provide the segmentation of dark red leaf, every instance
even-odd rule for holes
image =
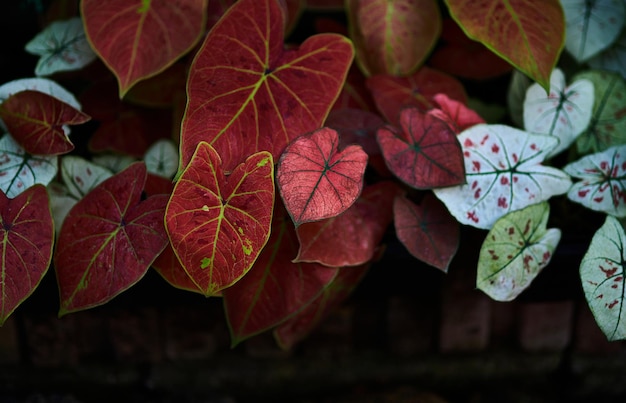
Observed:
[[[47,193],[45,187],[41,185],[35,185],[12,199],[8,198],[0,191],[0,234],[2,241],[0,245],[2,260],[0,266],[2,282],[0,280],[0,327],[11,313],[33,292],[48,269],[52,258],[52,249],[54,238],[54,231]]]
[[[328,266],[334,267],[355,266],[363,264],[371,260],[382,239],[386,229],[392,220],[393,199],[404,191],[394,182],[380,182],[365,188],[361,197],[356,201],[354,205],[342,214],[325,220],[303,224],[296,229],[300,245],[298,255],[294,261],[316,262]]]
[[[459,224],[448,212],[444,205],[429,192],[418,207],[404,197],[396,197],[394,204],[394,220],[396,232],[399,240],[408,250],[416,258],[447,273],[448,266],[458,249],[460,232]]]
[[[225,289],[223,294],[226,314],[231,335],[231,344],[235,345],[247,338],[271,328],[292,317],[312,302],[336,276],[338,269],[310,263],[292,263],[291,259],[297,254],[298,243],[292,223],[281,208],[277,208],[272,225],[271,237],[267,245],[250,271],[239,281],[231,287]]]
[[[433,97],[433,101],[436,105],[435,108],[428,111],[428,113],[446,122],[455,133],[458,134],[464,130],[477,124],[484,123],[486,122],[474,111],[462,103],[449,98],[446,94],[437,94]]]
[[[354,64],[350,69],[342,89],[332,108],[334,110],[338,110],[346,108],[350,108],[359,109],[371,112],[376,112],[377,108],[375,104],[369,89],[366,86],[366,78]]]
[[[337,131],[340,137],[340,141],[339,148],[342,149],[351,144],[359,144],[369,156],[380,154],[380,149],[376,141],[376,132],[378,128],[384,125],[384,121],[377,115],[373,113],[358,109],[346,108],[347,109],[332,110],[327,119],[324,125]]]
[[[288,145],[280,159],[277,169],[276,177],[281,196],[290,215],[296,225],[307,222],[320,220],[338,215],[349,208],[358,197],[362,189],[364,172],[367,164],[367,155],[360,146],[352,145],[339,152],[338,147],[339,140],[337,132],[328,128],[322,128],[310,134],[300,137]]]
[[[305,40],[298,49],[285,49],[283,45],[284,11],[275,0],[238,0],[210,32],[193,62],[189,76],[187,88],[189,98],[181,132],[181,170],[185,167],[199,142],[206,141],[216,149],[222,158],[225,170],[230,171],[246,157],[259,150],[269,150],[276,160],[288,143],[299,135],[320,128],[342,86],[353,56],[352,44],[344,37],[333,34],[314,35]]]
[[[376,75],[368,78],[366,83],[371,92],[378,109],[389,123],[395,124],[398,120],[399,113],[404,107],[413,106],[425,111],[433,107],[433,97],[439,93],[444,93],[450,98],[463,103],[467,103],[467,96],[461,83],[451,76],[433,69],[424,66],[411,76],[405,77],[397,77],[389,75]]]
[[[169,196],[172,192],[174,188],[174,184],[171,180],[161,176],[150,173],[148,173],[145,186],[144,187],[144,191],[148,196],[160,194],[165,194]]]
[[[13,94],[0,105],[0,115],[12,136],[28,153],[36,155],[57,155],[67,153],[75,148],[63,130],[63,125],[75,125],[85,123],[91,119],[88,115],[76,109],[70,105],[42,92],[26,90]]]
[[[152,196],[142,201],[141,196],[146,177],[146,169],[144,163],[138,162],[103,182],[86,195],[70,210],[61,228],[54,260],[61,301],[60,316],[75,311],[85,309],[106,303],[141,279],[152,263],[167,245],[167,238],[163,224],[163,220],[167,199],[165,195]]]
[[[419,189],[427,189],[457,185],[465,183],[465,170],[462,150],[456,135],[447,123],[435,117],[431,114],[424,113],[416,108],[407,108],[402,111],[400,117],[401,130],[389,125],[378,130],[377,137],[379,144],[388,167],[397,177],[410,186]]]
[[[317,298],[294,317],[283,323],[274,330],[274,336],[277,342],[282,349],[287,350],[304,338],[320,323],[342,303],[351,293],[368,271],[369,265],[363,265],[358,267],[340,268],[337,275],[330,284]]]
[[[197,293],[204,294],[202,292],[189,276],[180,263],[169,242],[167,246],[153,263],[152,267],[172,286],[180,289]]]
[[[168,108],[173,106],[178,96],[185,93],[186,73],[186,65],[183,63],[176,63],[161,73],[145,80],[139,82],[129,90],[124,99],[131,103],[142,106],[158,108]]]
[[[212,296],[235,283],[251,268],[269,238],[275,192],[273,174],[274,164],[269,152],[259,152],[251,156],[233,170],[232,175],[225,176],[219,155],[208,143],[202,142],[198,146],[191,161],[177,182],[167,207],[166,226],[172,246],[185,270],[204,295]]]

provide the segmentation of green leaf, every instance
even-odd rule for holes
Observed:
[[[478,266],[476,286],[496,301],[509,301],[514,299],[527,288],[542,269],[548,264],[561,237],[561,231],[557,229],[546,229],[549,213],[549,205],[546,201],[508,214],[497,221],[487,236],[481,248]]]
[[[156,142],[149,148],[144,156],[144,159],[148,172],[157,175],[170,179],[173,177],[177,170],[179,160],[177,148],[171,140],[163,139]]]
[[[625,277],[624,268],[626,261],[626,235],[622,226],[617,219],[611,216],[607,216],[605,223],[594,235],[589,248],[580,265],[580,277],[587,302],[599,326],[610,341],[626,339],[626,323],[625,294],[626,288],[624,282]]]

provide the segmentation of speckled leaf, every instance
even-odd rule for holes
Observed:
[[[57,161],[58,157],[52,156],[36,156],[28,154],[23,148],[19,146],[9,134],[5,134],[0,140],[0,190],[5,193],[8,197],[13,198],[28,188],[36,184],[48,185],[54,178],[57,172]]]
[[[168,204],[165,218],[167,231],[173,248],[185,270],[204,295],[212,296],[235,283],[248,272],[268,241],[275,193],[273,176],[274,164],[269,152],[259,152],[252,155],[227,177],[224,173],[219,154],[207,143],[203,142],[198,145],[191,161],[177,182]]]
[[[549,215],[549,205],[546,201],[510,213],[498,219],[488,234],[481,248],[479,257],[476,286],[496,301],[510,301],[514,299],[529,286],[542,269],[548,265],[561,237],[561,231],[557,229],[547,229],[547,223]]]
[[[388,167],[402,181],[413,188],[420,189],[458,185],[465,182],[464,161],[460,145],[457,139],[457,135],[447,123],[431,114],[425,113],[416,108],[406,108],[401,111],[400,118],[400,128],[389,126],[382,127],[377,132],[377,139]]]
[[[418,206],[404,197],[396,197],[393,208],[395,229],[399,240],[414,257],[447,273],[449,264],[456,253],[460,239],[460,230],[458,222],[454,220],[440,201],[430,194],[427,194]]]
[[[549,153],[548,158],[568,149],[578,136],[586,130],[591,120],[594,97],[594,87],[590,80],[582,79],[578,80],[567,86],[563,72],[559,69],[555,69],[552,73],[550,80],[550,90],[548,94],[539,84],[532,84],[527,91],[523,107],[524,129],[533,133],[554,136],[559,140],[559,144]]]
[[[329,128],[323,128],[298,138],[288,145],[284,151],[277,166],[276,181],[286,208],[296,225],[308,222],[320,220],[338,215],[345,211],[353,204],[360,194],[363,186],[363,177],[367,163],[368,157],[361,147],[356,145],[351,145],[342,150],[338,149],[339,139],[336,131]]]
[[[579,62],[583,62],[594,56],[614,43],[623,27],[626,14],[624,0],[595,0],[591,1],[579,0],[560,0],[564,11],[566,23],[566,30],[565,49]]]
[[[65,220],[58,239],[58,247],[55,253],[54,261],[61,303],[60,316],[106,303],[141,279],[152,263],[167,245],[167,238],[163,223],[163,218],[168,196],[163,195],[153,196],[141,201],[141,195],[146,176],[146,169],[144,163],[135,163],[123,171],[107,179],[89,193],[72,208]]]
[[[532,134],[503,125],[486,125],[482,124],[471,127],[459,135],[459,141],[463,148],[467,184],[459,186],[434,189],[435,195],[443,202],[454,217],[461,223],[489,230],[499,218],[510,212],[548,199],[553,196],[566,193],[572,184],[568,175],[558,169],[541,165],[546,156],[556,145],[558,140],[549,136]]]
[[[445,0],[451,15],[470,38],[479,41],[539,83],[544,88],[549,89],[549,78],[563,48],[565,37],[565,24],[563,12],[558,0],[486,0],[479,2],[471,0]]]
[[[207,0],[171,0],[166,2],[147,0],[82,0],[81,11],[88,40],[97,54],[115,75],[118,80],[120,99],[138,81],[156,75],[171,65],[179,58],[193,47],[202,35],[206,17]]]
[[[626,288],[624,282],[626,275],[624,271],[624,261],[626,261],[626,235],[622,226],[615,217],[607,216],[604,224],[593,237],[588,250],[584,256],[580,265],[580,276],[586,299],[599,327],[610,341],[626,339]]]
[[[340,91],[353,57],[352,43],[345,37],[334,34],[311,35],[296,49],[284,49],[284,11],[277,0],[239,0],[226,13],[209,33],[191,65],[187,85],[188,101],[181,131],[181,160],[179,172],[185,167],[199,142],[207,141],[219,152],[227,173],[248,156],[256,151],[268,150],[276,161],[287,144],[297,137],[320,127]]]
[[[426,57],[435,45],[441,30],[441,17],[438,4],[433,0],[348,0],[346,3],[348,19],[350,23],[350,36],[355,41],[357,62],[367,77],[374,74],[387,74],[401,76],[413,73]]]
[[[35,289],[51,264],[54,236],[53,223],[48,202],[48,198],[45,188],[40,185],[32,187],[11,200],[0,191],[0,274],[2,281],[0,281],[0,327],[11,314]]]
[[[590,124],[585,132],[579,136],[576,142],[578,150],[581,154],[602,151],[612,146],[626,143],[626,80],[618,74],[605,71],[594,71],[581,72],[574,77],[574,81],[586,79],[592,82],[595,90],[593,112]]]
[[[171,179],[177,171],[178,163],[178,152],[176,147],[172,141],[167,139],[162,139],[153,144],[148,150],[144,156],[144,159],[148,172],[158,175],[165,178]]]
[[[30,53],[36,55],[41,56],[35,69],[35,75],[40,76],[48,76],[60,71],[68,71],[80,69],[96,59],[96,55],[91,48],[86,38],[81,17],[75,17],[67,20],[53,22],[48,26],[34,38],[25,45],[25,50]]]
[[[626,29],[622,29],[622,33],[618,39],[610,48],[606,49],[588,61],[588,63],[594,70],[605,70],[621,74],[624,79],[626,79]]]
[[[602,212],[619,217],[626,217],[626,144],[609,148],[602,152],[586,156],[575,162],[571,163],[564,167],[564,171],[573,177],[583,179],[574,183],[568,193],[568,198],[593,210]]]
[[[282,208],[277,208],[272,224],[271,238],[251,270],[240,280],[232,286],[224,290],[223,296],[226,316],[231,336],[231,342],[233,346],[245,339],[276,326],[291,318],[315,300],[332,281],[338,273],[338,269],[327,267],[313,263],[294,263],[290,260],[297,254],[298,244],[293,224]]]

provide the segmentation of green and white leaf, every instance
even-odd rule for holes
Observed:
[[[589,60],[589,65],[594,69],[611,71],[622,75],[623,78],[626,79],[626,27],[616,42],[609,48],[601,52],[601,53]]]
[[[547,135],[555,137],[560,141],[557,147],[551,151],[547,157],[551,157],[567,149],[574,142],[577,137],[587,129],[591,119],[594,102],[594,88],[592,82],[586,79],[579,79],[567,87],[563,72],[559,69],[554,69],[550,78],[550,91],[547,95],[545,89],[536,83],[530,86],[527,90],[523,108],[524,124],[525,130],[533,133]]]
[[[626,144],[626,81],[620,74],[604,71],[592,70],[580,73],[573,77],[575,81],[586,79],[592,82],[594,87],[594,103],[591,121],[586,131],[577,138],[576,143],[579,154],[585,154],[602,151],[615,145]]]
[[[557,229],[547,229],[547,223],[549,215],[549,205],[546,201],[508,214],[498,220],[487,236],[481,248],[479,257],[476,286],[496,301],[510,301],[514,299],[529,286],[543,268],[549,263],[561,237],[561,231]]]
[[[68,71],[80,69],[96,59],[96,55],[89,44],[84,29],[82,21],[80,17],[76,17],[71,19],[63,21],[56,21],[52,23],[25,45],[25,50],[29,53],[36,55],[41,56],[35,69],[35,76],[48,76],[60,71]]]
[[[111,153],[105,153],[97,155],[92,158],[93,162],[115,173],[120,172],[126,168],[131,164],[137,160],[131,156]]]
[[[566,30],[565,49],[579,62],[584,62],[610,46],[616,41],[623,27],[626,14],[624,0],[561,0],[566,22]]]
[[[177,148],[171,140],[161,139],[153,144],[147,151],[144,157],[144,159],[148,172],[170,179],[172,178],[177,171],[179,162],[179,158]]]
[[[78,156],[66,156],[61,159],[61,174],[62,180],[67,189],[69,195],[77,201],[81,199],[94,188],[99,184],[113,175],[111,171],[103,167]]]
[[[589,249],[583,258],[580,267],[580,275],[585,297],[599,327],[610,341],[626,339],[626,294],[624,264],[626,260],[626,235],[622,226],[615,217],[607,216],[604,224],[596,233],[592,239]]]
[[[57,163],[58,157],[54,156],[36,156],[26,153],[24,149],[16,143],[12,137],[8,134],[4,134],[0,139],[0,188],[9,198],[13,198],[21,193],[28,188],[36,184],[40,184],[47,186],[57,174]]]

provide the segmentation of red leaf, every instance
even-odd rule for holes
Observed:
[[[428,59],[428,64],[434,68],[451,75],[469,79],[482,80],[498,77],[511,71],[513,67],[507,62],[494,53],[479,42],[469,39],[458,25],[450,18],[443,20],[443,28],[441,37],[442,43]]]
[[[161,254],[157,257],[152,266],[168,283],[174,287],[184,290],[204,294],[202,292],[189,276],[180,263],[170,244],[168,244]]]
[[[75,125],[84,123],[90,120],[89,116],[74,108],[70,105],[42,92],[26,90],[13,94],[0,105],[0,115],[14,139],[30,154],[39,155],[57,155],[67,153],[75,148],[63,130],[63,125]]]
[[[428,111],[428,113],[446,122],[455,133],[458,134],[464,130],[477,124],[484,123],[486,122],[474,111],[462,103],[449,98],[446,94],[437,94],[433,97],[433,101],[437,106],[437,107]]]
[[[316,326],[329,316],[352,292],[368,271],[369,265],[363,265],[358,267],[340,268],[337,275],[330,284],[317,298],[294,317],[283,323],[274,330],[274,336],[281,349],[288,350],[299,341],[305,338]]]
[[[337,132],[328,128],[322,128],[310,134],[302,136],[291,143],[285,150],[278,164],[276,177],[281,196],[290,215],[296,225],[307,222],[320,220],[338,215],[349,208],[358,197],[362,189],[364,172],[367,164],[367,155],[360,146],[352,145],[339,152],[338,147],[339,140]]]
[[[392,219],[392,207],[394,198],[402,193],[402,189],[393,182],[380,182],[364,189],[362,196],[343,214],[326,220],[303,224],[296,229],[300,245],[298,254],[294,261],[315,262],[328,266],[334,267],[355,266],[363,264],[371,260],[382,239],[386,229]]]
[[[185,270],[205,296],[213,295],[237,282],[251,267],[268,240],[269,236],[275,192],[274,188],[273,171],[274,166],[271,155],[267,152],[259,152],[251,156],[227,177],[223,171],[219,155],[208,143],[202,142],[198,146],[195,154],[175,186],[166,211],[166,226],[173,248]]]
[[[144,191],[148,196],[160,194],[165,194],[169,196],[173,192],[174,184],[171,180],[155,174],[148,172],[146,182],[144,187]]]
[[[284,13],[276,0],[241,0],[232,6],[210,32],[192,64],[187,87],[189,98],[181,132],[181,169],[188,163],[198,143],[204,141],[210,143],[222,157],[225,170],[230,171],[241,161],[256,151],[269,150],[276,160],[287,144],[296,137],[320,127],[341,89],[353,56],[352,46],[346,38],[331,33],[311,36],[296,50],[283,49]]]
[[[270,240],[251,270],[239,281],[231,287],[225,289],[223,294],[226,314],[231,335],[231,342],[233,346],[247,338],[276,326],[299,312],[312,302],[335,277],[339,269],[310,263],[292,263],[291,259],[297,253],[298,243],[293,226],[284,213],[279,213],[277,209],[272,225],[272,232]]]
[[[419,189],[426,189],[464,184],[465,180],[464,160],[461,147],[455,134],[447,123],[429,114],[421,112],[416,108],[408,108],[401,111],[400,119],[401,131],[392,126],[387,126],[378,130],[377,137],[379,144],[388,167],[397,177],[410,186]]]
[[[435,197],[429,193],[424,198],[421,204],[417,206],[404,197],[397,197],[394,202],[394,220],[396,232],[399,240],[408,250],[416,258],[447,273],[448,266],[458,248],[460,232],[459,224],[448,212],[444,205]]]
[[[389,123],[395,124],[402,109],[408,106],[413,106],[425,111],[433,107],[433,97],[439,93],[444,93],[450,98],[463,103],[467,103],[467,96],[461,83],[451,76],[433,69],[424,66],[413,75],[408,77],[396,77],[388,75],[376,75],[368,78],[366,83],[371,92],[378,109]]]
[[[168,108],[173,106],[180,95],[185,93],[186,73],[186,65],[182,63],[176,63],[161,73],[138,83],[130,89],[125,98],[125,100],[137,105],[156,108]]]
[[[35,289],[50,265],[54,238],[54,231],[47,193],[45,187],[41,185],[35,185],[12,199],[9,199],[0,191],[0,234],[2,241],[0,245],[2,259],[0,267],[2,281],[0,281],[0,327],[10,315]]]
[[[205,21],[207,0],[172,0],[164,2],[145,0],[82,0],[81,10],[88,39],[94,50],[118,78],[120,99],[136,82],[160,73],[193,47],[202,34]]]
[[[103,304],[130,287],[142,278],[152,263],[167,245],[167,239],[163,223],[163,218],[168,196],[158,195],[140,201],[141,195],[146,178],[146,169],[144,163],[132,163],[128,168],[101,183],[76,204],[68,213],[60,232],[54,263],[56,271],[61,301],[60,316],[70,312],[85,309]]]
[[[345,82],[339,95],[332,108],[334,110],[349,108],[359,109],[376,113],[377,109],[371,94],[365,83],[365,77],[354,64],[349,71]]]
[[[340,141],[339,148],[344,148],[351,144],[359,144],[369,156],[380,154],[380,149],[376,141],[376,130],[380,127],[384,125],[384,121],[378,115],[364,110],[347,108],[331,111],[325,123],[326,126],[337,131],[340,137]]]

